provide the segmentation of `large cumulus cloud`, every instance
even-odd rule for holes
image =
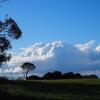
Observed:
[[[33,44],[30,46],[26,48],[21,48],[22,50],[23,51],[18,54],[14,54],[11,60],[8,64],[9,64],[9,66],[8,68],[6,67],[0,70],[1,73],[3,74],[7,74],[7,73],[11,75],[11,74],[14,75],[16,73],[21,73],[21,69],[19,67],[21,64],[27,61],[28,61],[35,64],[36,65],[36,69],[34,71],[35,74],[41,75],[49,71],[59,70],[63,72],[67,72],[70,71],[83,73],[88,74],[90,73],[99,74],[100,58],[100,45],[94,48],[95,41],[93,40],[83,44],[78,44],[72,45],[68,44],[63,41],[55,41],[51,43],[37,43]]]

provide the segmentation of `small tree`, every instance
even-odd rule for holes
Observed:
[[[27,79],[27,77],[28,73],[36,68],[37,67],[33,64],[28,62],[25,62],[22,66],[21,64],[22,71],[23,69],[24,78]]]

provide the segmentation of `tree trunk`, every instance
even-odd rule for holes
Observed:
[[[27,80],[27,78],[28,72],[26,72],[25,76],[25,80]]]

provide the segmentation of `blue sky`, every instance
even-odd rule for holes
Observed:
[[[4,3],[0,9],[0,19],[3,19],[5,16],[7,14],[16,20],[16,21],[20,27],[23,33],[22,37],[20,40],[13,42],[13,50],[18,51],[20,47],[25,47],[35,42],[41,42],[39,41],[49,42],[57,40],[62,40],[69,43],[73,44],[78,43],[83,43],[92,40],[96,40],[98,44],[99,42],[100,44],[100,0],[9,0],[9,2]]]
[[[9,73],[10,71],[14,73],[15,72],[19,72],[19,64],[17,67],[16,63],[21,64],[25,62],[25,61],[29,61],[33,63],[37,66],[35,73],[38,74],[48,71],[52,70],[73,71],[77,71],[83,73],[87,73],[100,74],[99,65],[100,67],[100,0],[9,0],[9,1],[2,4],[2,7],[0,7],[0,19],[3,20],[7,14],[11,17],[17,22],[23,33],[22,37],[17,41],[12,41],[13,49],[11,50],[18,54],[13,56],[10,62],[10,70],[6,69],[7,70],[3,69],[0,73]],[[20,52],[20,48],[24,48],[24,50]],[[41,45],[40,43],[41,41],[45,42]],[[56,41],[58,40],[63,40],[61,41]],[[37,43],[38,44],[34,44],[32,43]],[[16,68],[13,64],[15,64]]]

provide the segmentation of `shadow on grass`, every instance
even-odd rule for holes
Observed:
[[[91,84],[75,83],[61,83],[57,82],[53,83],[37,81],[6,81],[8,80],[0,82],[0,100],[9,100],[7,99],[14,100],[90,100],[88,99],[95,100],[100,100],[100,84]],[[60,98],[55,99],[57,95],[59,98],[61,94],[63,96],[64,94],[64,99],[58,99]],[[34,94],[36,91],[37,93],[37,95],[30,95],[31,93]],[[50,94],[48,97],[47,94]],[[50,97],[50,96],[54,96],[55,97]],[[70,99],[65,99],[68,98]],[[10,93],[9,91],[10,89]]]

